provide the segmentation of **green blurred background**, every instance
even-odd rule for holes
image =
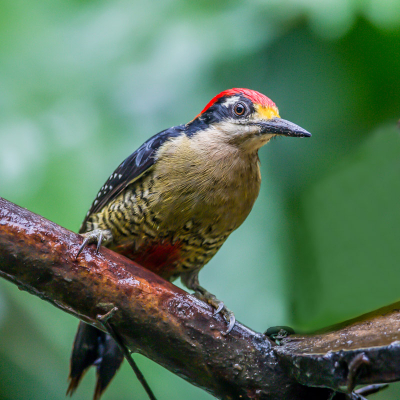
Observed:
[[[260,196],[249,218],[200,274],[202,284],[224,301],[240,321],[261,332],[272,325],[286,324],[306,331],[335,323],[400,299],[400,132],[395,124],[400,117],[400,0],[298,0],[200,1],[166,0],[162,1],[104,0],[1,0],[0,11],[0,195],[76,232],[97,191],[115,167],[147,138],[166,127],[190,121],[219,91],[233,87],[248,87],[265,93],[277,103],[282,117],[297,123],[314,134],[310,139],[279,138],[260,150],[263,178]],[[65,399],[70,349],[78,321],[2,280],[0,286],[0,399]],[[136,357],[159,399],[211,399],[209,395],[141,356]],[[126,362],[106,393],[104,399],[147,399]],[[91,399],[94,383],[93,370],[85,378],[74,399]],[[395,384],[374,399],[399,399],[400,386]]]

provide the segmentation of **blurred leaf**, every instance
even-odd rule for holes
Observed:
[[[298,271],[293,305],[297,323],[322,327],[320,326],[340,321],[345,316],[355,316],[396,301],[400,298],[397,282],[400,278],[400,248],[399,244],[400,230],[400,134],[395,127],[383,127],[377,132],[353,154],[335,166],[327,176],[304,193],[300,199],[301,219],[297,232],[300,261],[303,266],[307,264],[307,269]]]

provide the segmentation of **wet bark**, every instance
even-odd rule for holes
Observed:
[[[220,315],[214,316],[211,307],[132,261],[105,248],[97,255],[94,248],[89,247],[76,259],[76,255],[82,240],[80,236],[20,207],[0,198],[0,276],[16,284],[19,288],[37,296],[83,321],[103,329],[97,318],[117,306],[118,310],[109,321],[122,339],[127,347],[148,357],[193,384],[202,388],[219,399],[331,399],[336,390],[335,399],[358,399],[358,394],[345,395],[345,391],[361,383],[391,382],[400,379],[400,363],[396,362],[400,354],[400,303],[321,332],[310,335],[292,335],[277,345],[266,336],[237,323],[230,334],[223,336],[227,324]]]

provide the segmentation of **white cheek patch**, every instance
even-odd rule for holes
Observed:
[[[218,126],[218,130],[223,133],[229,137],[242,136],[250,134],[257,134],[260,128],[257,126],[243,124],[237,124],[233,119],[220,123]]]
[[[240,97],[238,96],[234,96],[229,98],[223,103],[221,104],[223,105],[227,108],[231,105],[235,104],[238,100],[239,102]]]

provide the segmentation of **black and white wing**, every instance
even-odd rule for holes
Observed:
[[[111,175],[105,184],[99,191],[93,203],[82,224],[80,232],[83,230],[90,215],[99,212],[108,203],[122,192],[125,188],[151,169],[156,160],[155,157],[157,151],[165,142],[171,138],[180,136],[185,130],[185,125],[180,125],[163,131],[155,135],[148,140],[133,153],[123,161]]]

